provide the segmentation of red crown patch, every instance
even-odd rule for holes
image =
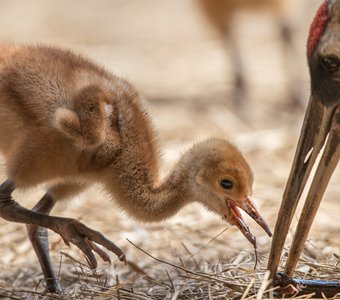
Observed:
[[[324,32],[326,26],[329,19],[328,8],[328,0],[325,0],[318,10],[311,25],[307,44],[307,54],[309,58],[312,56],[319,41],[321,37]]]

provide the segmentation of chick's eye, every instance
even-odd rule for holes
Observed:
[[[89,111],[92,112],[94,112],[95,108],[95,107],[92,103],[89,107]]]
[[[223,179],[222,181],[221,179],[220,185],[225,189],[232,189],[233,185],[233,182],[231,180],[227,179]]]

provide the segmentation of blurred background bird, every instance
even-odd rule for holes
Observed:
[[[302,1],[278,0],[197,0],[203,12],[224,43],[226,51],[229,55],[229,63],[231,67],[232,82],[234,86],[232,95],[227,98],[232,98],[235,108],[239,110],[245,109],[247,96],[247,63],[241,58],[248,52],[253,52],[256,47],[262,47],[263,43],[260,41],[253,43],[253,47],[244,51],[240,48],[240,35],[238,22],[243,23],[239,18],[242,13],[246,13],[254,15],[254,23],[264,17],[269,17],[272,22],[272,26],[276,31],[277,37],[280,41],[282,50],[282,68],[284,69],[288,102],[285,104],[293,110],[303,107],[305,102],[302,96],[302,88],[299,82],[301,79],[300,74],[296,72],[296,68],[298,61],[295,44],[295,32],[294,27],[296,26],[293,13],[301,10]],[[258,33],[254,33],[255,40]]]

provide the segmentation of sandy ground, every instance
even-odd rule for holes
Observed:
[[[272,229],[275,223],[282,194],[289,172],[303,117],[303,110],[294,110],[289,105],[288,94],[280,43],[270,16],[264,15],[240,14],[234,28],[239,36],[240,49],[247,68],[247,77],[249,88],[249,100],[245,112],[240,114],[233,110],[230,99],[232,95],[232,77],[223,44],[204,18],[193,0],[180,1],[151,0],[51,1],[35,0],[31,2],[0,0],[0,38],[26,43],[31,42],[47,43],[77,50],[131,81],[145,98],[146,105],[158,129],[164,156],[162,169],[165,174],[183,151],[194,142],[210,136],[222,136],[236,143],[252,165],[255,175],[254,196],[263,215]],[[175,283],[179,280],[178,273],[172,268],[150,258],[127,241],[128,239],[159,258],[180,265],[180,261],[196,270],[208,270],[224,261],[253,260],[253,249],[241,234],[199,205],[187,207],[175,217],[161,224],[139,224],[117,210],[95,186],[69,204],[62,203],[54,210],[55,215],[79,218],[89,226],[101,231],[125,250],[129,258],[155,278],[167,278],[166,270]],[[24,226],[0,220],[0,291],[43,290],[42,275],[35,255],[27,238]],[[330,183],[306,246],[305,257],[315,262],[333,261],[340,252],[339,194],[340,190],[340,176],[338,168]],[[309,1],[292,10],[291,17],[294,23],[296,50],[296,73],[306,105],[308,97],[308,73],[304,54],[308,25],[319,1]],[[65,253],[85,263],[85,259],[74,248],[70,249],[64,245],[58,236],[52,234],[51,241],[53,259],[60,268],[61,278],[69,293],[80,298],[85,297],[75,283],[80,277],[86,281],[76,265]],[[107,278],[109,286],[116,285],[116,274],[121,283],[144,293],[157,293],[157,281],[140,281],[140,276],[113,258],[113,265],[100,264],[98,273]],[[261,259],[259,268],[265,268],[270,241],[252,220],[247,219],[258,240]],[[43,193],[40,188],[32,191],[16,192],[15,196],[25,207],[32,207]],[[5,179],[5,164],[1,163],[0,178]],[[302,272],[314,272],[310,267],[300,266]],[[214,237],[228,227],[225,232],[212,241]]]

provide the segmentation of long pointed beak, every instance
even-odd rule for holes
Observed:
[[[272,278],[276,274],[285,240],[294,214],[300,198],[314,164],[320,151],[324,145],[327,138],[326,145],[313,181],[309,191],[303,212],[299,221],[298,229],[295,235],[290,254],[290,258],[286,270],[291,275],[299,257],[321,200],[330,178],[339,160],[339,143],[340,131],[339,127],[340,119],[340,106],[325,106],[319,98],[315,96],[311,96],[305,117],[290,175],[286,187],[278,216],[278,220],[275,227],[268,264],[268,270],[270,270]]]
[[[256,208],[250,196],[248,196],[246,200],[241,204],[237,204],[237,205],[233,203],[228,204],[233,215],[235,220],[235,224],[239,229],[242,233],[255,248],[256,248],[256,239],[250,231],[248,226],[246,224],[239,210],[239,208],[246,212],[249,216],[255,220],[266,232],[270,237],[272,236],[271,232],[268,226]]]
[[[249,195],[243,207],[241,207],[244,211],[260,225],[268,235],[270,237],[272,237],[272,233],[267,224],[261,216],[256,207],[250,196]]]

